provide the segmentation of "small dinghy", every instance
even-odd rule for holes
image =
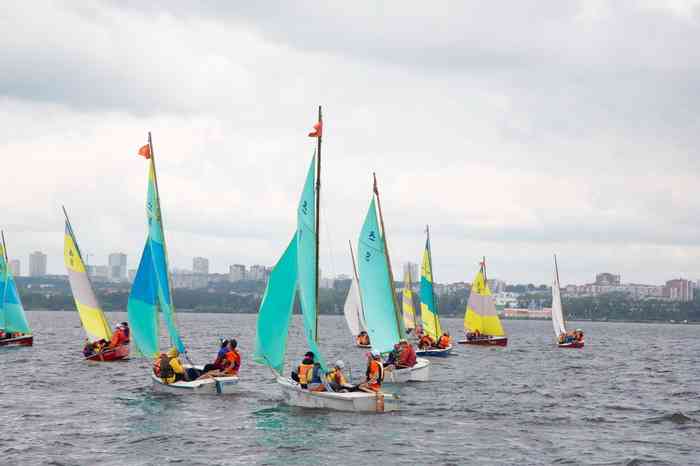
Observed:
[[[398,397],[388,393],[377,393],[332,391],[329,384],[324,384],[327,391],[314,391],[304,388],[292,379],[281,375],[284,369],[289,326],[294,306],[295,297],[298,291],[306,342],[321,370],[327,374],[328,369],[318,344],[319,238],[320,219],[321,133],[322,129],[321,110],[319,106],[319,119],[311,136],[317,137],[317,149],[308,171],[297,212],[297,230],[282,256],[272,269],[259,310],[256,328],[256,344],[254,360],[271,368],[275,376],[275,381],[282,392],[284,403],[293,406],[312,409],[327,409],[354,412],[384,412],[398,409]],[[352,332],[355,319],[348,321]],[[355,304],[354,316],[360,315]]]
[[[132,337],[141,354],[153,361],[159,354],[159,310],[163,316],[172,347],[187,358],[186,349],[175,321],[175,308],[172,297],[162,215],[159,195],[151,134],[148,134],[148,144],[139,149],[139,154],[150,160],[149,167],[147,205],[148,235],[128,300],[127,311]],[[221,377],[206,379],[165,383],[161,378],[151,374],[153,389],[158,392],[182,394],[232,394],[238,381],[238,377]],[[202,369],[190,363],[182,365],[186,369]]]
[[[562,304],[559,278],[557,260],[555,254],[554,259],[554,277],[552,289],[552,304],[551,317],[556,341],[559,348],[579,349],[584,347],[584,343],[583,332],[579,329],[573,332],[567,332],[563,312],[563,308]]]
[[[358,241],[359,279],[363,307],[373,352],[384,354],[391,353],[396,345],[404,341],[410,345],[407,341],[403,315],[399,308],[393,285],[393,275],[387,241],[387,233],[384,224],[376,176],[374,176],[373,194]],[[412,381],[428,381],[430,377],[430,361],[419,357],[414,367],[391,371],[386,367],[384,380],[397,383]]]
[[[0,346],[33,346],[33,337],[31,329],[27,321],[26,316],[18,291],[13,275],[8,266],[9,262],[5,240],[4,236],[4,232],[0,232],[2,242],[0,244],[0,290],[3,290],[0,299]]]
[[[238,376],[221,377],[211,378],[189,381],[180,381],[168,384],[164,383],[161,378],[152,373],[151,375],[153,391],[160,393],[166,393],[180,395],[194,394],[201,395],[227,395],[236,393],[239,380]],[[203,371],[203,366],[194,366],[187,364],[182,364],[186,370],[194,368],[199,372]]]
[[[416,355],[422,357],[447,357],[451,352],[454,346],[450,345],[446,348],[430,348],[421,350],[421,349],[416,350]]]
[[[63,208],[65,219],[64,250],[64,261],[68,274],[69,281],[78,314],[89,343],[86,347],[84,354],[89,354],[84,359],[90,361],[109,362],[129,358],[129,348],[128,343],[94,352],[89,355],[90,348],[94,349],[99,342],[110,342],[113,335],[109,324],[89,278],[72,226],[65,208]]]
[[[461,344],[487,346],[507,346],[508,340],[506,336],[497,313],[494,300],[487,282],[486,273],[485,256],[480,264],[480,269],[472,283],[472,288],[468,302],[464,320],[464,325],[466,334],[466,338],[457,342]]]

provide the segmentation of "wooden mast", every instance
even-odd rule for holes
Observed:
[[[316,222],[315,228],[316,232],[315,265],[316,269],[315,278],[316,311],[315,314],[315,328],[314,337],[317,344],[318,342],[318,327],[320,308],[319,298],[320,296],[319,290],[320,256],[320,214],[321,210],[320,206],[321,178],[321,158],[322,136],[323,129],[322,118],[322,108],[319,104],[318,111],[317,149],[316,172],[316,210],[315,214]]]
[[[386,232],[384,223],[380,197],[379,195],[376,175],[373,171],[373,190],[376,197],[380,220],[380,224],[382,231],[382,236],[385,250],[386,260],[388,268],[388,275],[392,299],[394,307],[396,321],[398,332],[399,340],[404,338],[401,322],[402,317],[399,311],[398,304],[394,287],[394,277],[390,259],[386,236]]]

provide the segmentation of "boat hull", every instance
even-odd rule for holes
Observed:
[[[420,357],[448,357],[454,347],[451,345],[448,347],[443,349],[437,348],[433,348],[422,350],[416,350],[416,355]]]
[[[170,384],[166,384],[158,377],[151,373],[153,390],[159,393],[165,393],[177,395],[227,395],[236,393],[239,379],[237,376],[223,377],[191,381],[181,381]],[[190,368],[194,368],[201,371],[204,367],[198,366],[182,365],[185,369]]]
[[[118,360],[122,360],[128,358],[130,349],[128,344],[124,344],[112,349],[109,349],[85,358],[86,360],[90,361],[109,362]]]
[[[508,341],[508,337],[490,337],[488,338],[484,338],[469,340],[461,340],[457,342],[460,344],[470,345],[489,346],[499,346],[503,347],[507,346]]]
[[[22,336],[8,339],[4,339],[0,340],[0,346],[33,346],[33,335],[26,335]]]
[[[364,392],[350,392],[346,393],[326,392],[314,392],[301,388],[299,384],[288,378],[276,374],[276,382],[282,391],[284,403],[293,406],[312,409],[326,409],[349,412],[356,412],[377,413],[395,411],[399,409],[399,399],[395,395],[388,393],[373,394]]]
[[[576,342],[564,343],[558,343],[558,347],[561,348],[571,348],[576,349],[583,348],[585,343],[584,341],[574,341]]]
[[[384,378],[384,382],[389,383],[402,383],[414,381],[419,381],[421,382],[430,380],[430,361],[427,359],[419,357],[417,360],[416,365],[410,368],[398,369],[385,369]]]

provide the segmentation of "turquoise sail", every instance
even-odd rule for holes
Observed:
[[[272,270],[261,304],[257,322],[257,335],[253,358],[256,362],[267,365],[279,373],[283,373],[285,358],[289,324],[292,314],[297,283],[297,235],[295,235],[290,242],[282,256]]]
[[[148,244],[156,277],[158,297],[158,303],[164,318],[170,339],[171,345],[177,348],[179,352],[184,353],[185,347],[175,323],[174,310],[168,272],[167,254],[164,237],[160,204],[156,180],[154,159],[151,157],[149,176],[147,207],[147,213],[149,228]]]
[[[24,309],[21,302],[15,281],[7,263],[4,247],[0,244],[0,290],[2,301],[0,301],[0,328],[7,332],[18,332],[26,334],[31,334],[31,329],[27,321]]]
[[[297,260],[299,293],[304,323],[305,334],[310,349],[325,368],[325,364],[316,342],[316,329],[318,306],[316,294],[317,278],[316,256],[317,252],[316,218],[317,212],[315,197],[315,167],[316,157],[313,156],[298,206],[297,217]]]
[[[440,323],[433,287],[432,261],[431,256],[430,241],[427,237],[421,269],[420,287],[421,316],[424,333],[437,341],[442,334],[442,329]]]
[[[385,247],[380,231],[375,206],[375,200],[373,197],[359,238],[358,254],[359,280],[367,329],[373,350],[383,353],[391,351],[394,345],[400,341],[399,325],[393,299],[393,283],[390,282]]]
[[[159,352],[159,334],[157,278],[153,266],[149,241],[147,240],[130,293],[127,306],[127,313],[130,326],[131,337],[142,354],[147,357],[154,358]]]

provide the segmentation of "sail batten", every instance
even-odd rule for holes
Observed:
[[[69,281],[75,304],[83,327],[89,341],[94,342],[101,340],[110,340],[112,336],[111,329],[91,283],[73,231],[67,219],[66,219],[64,239],[64,261],[68,274]]]

